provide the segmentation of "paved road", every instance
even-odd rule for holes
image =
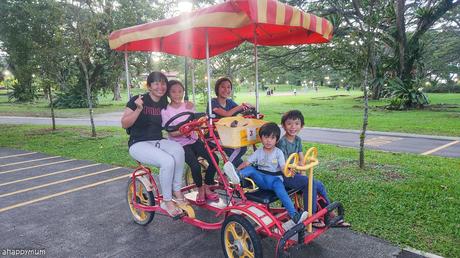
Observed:
[[[432,155],[448,157],[460,157],[460,137],[447,137],[439,136],[421,135],[398,133],[378,132],[368,131],[366,139],[366,146],[371,149],[381,150],[395,152],[402,152],[415,153],[423,155]],[[299,136],[305,141],[319,143],[333,144],[341,146],[355,147],[359,147],[359,136],[360,132],[356,130],[351,130],[307,127],[303,129]],[[25,117],[16,117],[0,116],[0,123],[5,124],[47,124],[51,125],[51,118]],[[115,112],[106,114],[95,116],[95,122],[96,126],[120,126],[120,122],[121,112]],[[58,118],[56,123],[59,125],[90,125],[89,118]],[[460,136],[460,127],[459,129],[459,136]]]
[[[220,231],[204,231],[178,221],[174,222],[167,217],[156,215],[151,224],[144,226],[134,224],[129,213],[125,195],[128,175],[132,170],[128,168],[115,167],[104,164],[97,164],[82,160],[74,160],[37,153],[4,148],[0,148],[0,252],[20,248],[45,250],[47,257],[223,257],[220,241]],[[292,257],[316,257],[320,258],[335,257],[353,258],[368,257],[394,257],[405,258],[422,256],[407,251],[374,237],[355,232],[349,229],[331,229],[309,245],[291,251]],[[274,241],[265,238],[262,242],[265,257],[273,257]]]

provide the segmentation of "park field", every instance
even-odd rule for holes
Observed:
[[[379,237],[403,247],[408,246],[448,257],[460,257],[460,227],[457,216],[460,212],[460,186],[459,159],[375,151],[366,151],[366,168],[362,170],[358,168],[358,150],[354,149],[318,144],[320,166],[315,171],[316,178],[324,182],[331,198],[342,202],[346,210],[346,218],[352,225],[352,230]],[[90,138],[90,127],[61,127],[55,132],[44,126],[32,126],[0,125],[1,132],[0,146],[40,152],[71,158],[81,159],[127,167],[135,166],[134,161],[129,157],[127,149],[127,136],[121,128],[104,127],[97,130],[98,137]],[[312,146],[304,143],[304,148]]]
[[[329,88],[321,88],[316,92],[310,89],[306,91],[297,87],[297,96],[294,96],[287,86],[283,86],[284,91],[275,91],[274,96],[268,96],[262,91],[260,95],[260,111],[266,115],[266,120],[274,121],[279,123],[281,115],[289,109],[298,109],[302,111],[305,117],[305,127],[319,127],[353,129],[358,129],[362,128],[363,112],[363,100],[361,91],[346,91],[342,89],[336,90]],[[428,94],[431,106],[422,110],[392,111],[383,108],[388,104],[388,100],[369,101],[370,110],[368,130],[451,136],[460,136],[460,94]],[[50,116],[50,111],[47,103],[43,100],[32,103],[21,104],[9,103],[5,95],[0,95],[0,115],[7,116]],[[119,112],[123,111],[127,98],[123,91],[123,100],[116,102],[111,100],[111,95],[100,96],[99,106],[94,111],[96,115],[112,112]],[[55,111],[57,117],[88,117],[88,109],[59,109]],[[236,103],[247,102],[255,104],[254,92],[241,92],[236,94],[235,99]],[[203,98],[197,98],[197,111],[205,111],[205,104]],[[144,92],[140,89],[134,89],[134,95]]]

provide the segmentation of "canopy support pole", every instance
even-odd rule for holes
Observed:
[[[187,101],[189,100],[188,93],[188,79],[187,81],[188,77],[188,59],[186,55],[184,58],[185,69],[184,73],[185,73],[184,77],[185,89],[185,95],[184,100]]]
[[[257,115],[256,117],[258,120],[259,116],[259,92],[258,73],[258,55],[257,42],[257,38],[256,27],[254,27],[254,46],[255,64],[255,85],[256,103],[256,111]]]
[[[208,36],[208,32],[206,29],[206,57],[207,75],[207,86],[208,104],[209,112],[210,124],[212,124],[212,120],[213,116],[212,114],[211,95],[211,82],[210,73],[209,54],[209,47]]]
[[[192,59],[190,65],[191,70],[192,88],[192,95],[193,103],[196,104],[195,93],[196,95],[195,90],[195,80],[194,67],[194,63]]]
[[[125,66],[126,82],[128,98],[128,102],[130,100],[131,96],[129,81],[129,77],[128,62],[128,52],[125,50],[124,56],[125,60]]]

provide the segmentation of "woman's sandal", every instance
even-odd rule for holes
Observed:
[[[195,203],[200,206],[201,206],[207,203],[206,200],[206,198],[202,198],[198,197],[198,194],[195,202]]]
[[[173,209],[169,208],[168,207],[164,201],[160,203],[160,208],[161,208],[166,211],[169,215],[170,216],[175,220],[179,219],[183,214],[183,211],[177,207],[171,208]]]
[[[184,206],[188,206],[190,205],[188,201],[184,198],[173,198],[173,200],[180,209],[184,210],[183,206],[184,208]]]
[[[346,222],[342,219],[343,220],[339,220],[336,224],[331,226],[331,227],[342,228],[346,228],[351,227],[351,224],[347,222]]]
[[[318,228],[322,228],[326,227],[325,223],[323,221],[319,220],[315,220],[312,224],[313,227]]]

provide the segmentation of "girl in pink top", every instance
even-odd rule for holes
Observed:
[[[198,193],[196,201],[197,205],[202,205],[206,203],[206,200],[215,201],[219,201],[219,196],[210,189],[210,186],[214,184],[214,178],[216,171],[216,169],[212,162],[210,157],[206,150],[203,142],[198,139],[197,135],[193,132],[188,136],[184,136],[179,131],[169,132],[168,139],[178,142],[183,146],[185,153],[185,161],[191,169],[194,182],[198,188]],[[183,101],[184,93],[184,88],[181,82],[174,80],[169,80],[168,85],[167,94],[171,101],[167,108],[162,110],[161,112],[163,127],[168,120],[177,114],[184,112],[195,112],[195,108],[187,109],[186,105]],[[205,184],[202,183],[201,166],[198,160],[199,156],[207,160],[209,165],[205,175]],[[175,120],[171,125],[173,126],[181,122],[186,119],[185,115],[182,120],[181,118]],[[214,155],[217,162],[219,162],[216,155]]]

